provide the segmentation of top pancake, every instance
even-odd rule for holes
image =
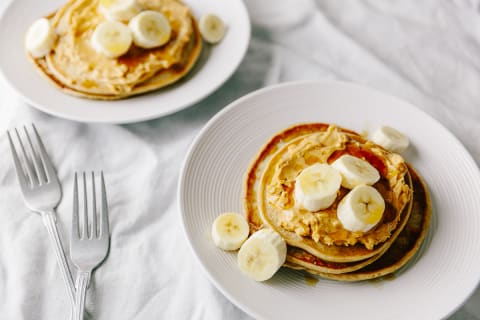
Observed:
[[[128,52],[119,58],[111,59],[95,51],[90,43],[91,36],[97,25],[104,21],[105,17],[98,10],[100,0],[71,0],[49,18],[58,35],[58,38],[51,53],[44,58],[34,59],[30,57],[43,73],[58,86],[67,92],[79,96],[96,99],[118,99],[160,88],[176,81],[185,75],[192,67],[200,54],[202,43],[195,20],[189,8],[180,1],[172,0],[139,0],[140,5],[145,9],[158,11],[164,14],[170,23],[172,31],[170,40],[163,46],[151,49],[145,49],[132,45]]]
[[[303,124],[286,130],[276,135],[261,151],[247,174],[245,190],[245,208],[252,230],[256,230],[264,225],[268,226],[279,232],[289,245],[303,249],[318,258],[335,262],[348,262],[365,260],[382,252],[393,242],[395,229],[408,218],[408,209],[406,215],[401,214],[411,198],[411,189],[405,179],[408,171],[402,158],[377,146],[351,131],[325,124]],[[336,204],[346,194],[346,190],[340,190],[336,203],[328,209],[313,213],[309,212],[300,212],[293,204],[293,189],[295,177],[306,167],[317,162],[328,163],[345,153],[366,159],[380,172],[382,179],[374,186],[381,193],[387,204],[383,219],[372,231],[365,233],[353,233],[343,229],[336,218]],[[315,221],[310,225],[299,220],[293,221],[297,224],[290,228],[284,217],[285,211],[289,212],[293,211],[293,216],[301,218],[307,216],[309,221]],[[321,224],[334,227],[333,232],[328,233],[328,228],[314,228]]]

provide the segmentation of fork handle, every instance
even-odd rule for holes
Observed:
[[[75,285],[77,289],[76,294],[75,301],[74,316],[73,320],[83,320],[83,317],[85,305],[86,291],[88,284],[90,280],[91,272],[78,271]]]
[[[48,231],[51,240],[54,247],[57,260],[57,262],[59,265],[63,279],[66,286],[68,295],[73,306],[75,302],[75,288],[72,277],[65,255],[56,224],[55,212],[53,209],[48,211],[42,212],[43,221]]]

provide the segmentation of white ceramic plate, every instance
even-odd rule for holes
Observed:
[[[480,278],[480,172],[474,161],[458,140],[445,128],[423,112],[408,103],[382,93],[353,84],[334,82],[309,82],[286,84],[259,90],[234,102],[219,113],[205,126],[192,145],[184,164],[179,186],[179,202],[185,231],[191,246],[212,281],[229,299],[254,317],[268,319],[440,319],[450,314],[463,303],[474,290]],[[425,179],[430,188],[434,210],[432,224],[422,249],[412,262],[392,279],[350,283],[321,280],[313,286],[308,284],[302,272],[283,269],[267,282],[258,283],[243,276],[236,265],[236,254],[224,252],[214,246],[209,236],[212,221],[220,213],[226,211],[242,211],[242,191],[243,175],[261,147],[272,135],[294,124],[306,122],[319,122],[332,123],[361,132],[371,132],[379,125],[390,125],[409,135],[412,145],[404,155]]]
[[[222,42],[214,46],[206,45],[198,62],[189,75],[178,83],[149,94],[118,101],[97,101],[72,97],[61,92],[39,74],[26,58],[23,45],[24,34],[33,21],[54,11],[67,1],[65,0],[40,1],[36,0],[14,0],[5,10],[0,20],[0,42],[2,46],[0,53],[0,71],[11,86],[29,104],[43,111],[56,116],[78,121],[91,122],[124,123],[135,122],[163,116],[180,110],[202,99],[222,85],[236,69],[246,52],[250,37],[250,22],[245,6],[241,0],[186,0],[192,9],[198,20],[204,13],[217,13],[228,24],[228,30]]]

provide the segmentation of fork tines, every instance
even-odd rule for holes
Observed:
[[[15,129],[14,128],[15,136],[8,131],[7,132],[11,151],[20,184],[22,188],[29,186],[48,184],[55,175],[52,163],[51,163],[41,139],[34,125],[32,123],[31,133],[32,131],[35,139],[31,139],[27,126],[23,126],[23,141],[19,130]],[[14,140],[16,140],[17,147],[15,147]],[[18,150],[20,150],[20,157]]]
[[[103,172],[100,172],[100,193],[101,199],[100,204],[100,208],[97,208],[95,181],[95,175],[93,171],[90,174],[90,179],[87,180],[87,175],[84,171],[81,176],[83,181],[81,189],[82,189],[83,199],[83,215],[79,214],[80,203],[79,198],[78,174],[75,172],[74,180],[74,184],[72,228],[72,237],[80,239],[100,239],[105,236],[108,236],[108,210]],[[91,188],[90,195],[91,199],[90,204],[91,214],[89,214],[89,207],[88,202],[89,194],[87,186],[90,183]],[[100,217],[100,224],[98,227],[97,220]]]

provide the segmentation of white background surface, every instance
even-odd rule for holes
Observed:
[[[0,206],[0,310],[2,319],[66,319],[68,315],[68,301],[46,232],[38,216],[29,212],[23,204],[15,178],[4,130],[35,121],[52,158],[64,187],[64,197],[58,209],[59,223],[66,244],[69,235],[72,177],[75,170],[105,170],[111,214],[112,241],[110,255],[102,267],[95,272],[87,301],[87,309],[98,319],[250,319],[234,306],[211,285],[188,247],[181,229],[176,197],[177,180],[181,163],[193,138],[210,118],[231,101],[251,91],[270,84],[295,80],[334,79],[354,81],[382,90],[411,102],[441,122],[459,138],[479,164],[480,158],[480,4],[478,0],[370,1],[248,0],[253,26],[252,39],[245,59],[230,80],[212,95],[191,108],[162,119],[124,126],[79,124],[45,115],[27,106],[0,79]],[[480,295],[479,290],[451,319],[480,319]],[[1,44],[0,50],[8,50],[8,44]],[[0,7],[4,7],[8,1],[0,0]]]

